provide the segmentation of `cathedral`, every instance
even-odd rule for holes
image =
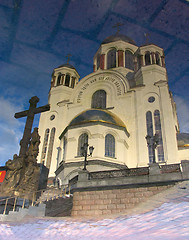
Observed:
[[[179,127],[176,110],[176,106],[171,93],[169,89],[163,49],[154,44],[146,44],[138,47],[133,39],[119,33],[108,37],[102,42],[93,59],[93,72],[87,76],[80,80],[79,72],[68,62],[54,69],[52,76],[48,102],[50,105],[50,111],[41,114],[39,125],[39,134],[41,137],[41,141],[38,158],[38,163],[43,163],[49,170],[49,179],[57,178],[61,184],[66,184],[77,176],[79,171],[85,167],[89,172],[100,171],[116,170],[128,168],[137,168],[144,167],[156,162],[161,165],[179,163],[183,160],[189,160],[189,141],[178,141]],[[87,163],[83,160],[87,156]]]

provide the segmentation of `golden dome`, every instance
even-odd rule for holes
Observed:
[[[107,110],[97,109],[92,109],[84,111],[78,115],[70,122],[69,126],[74,126],[88,123],[99,122],[113,125],[125,128],[126,130],[126,127],[122,120],[114,114],[111,112]]]

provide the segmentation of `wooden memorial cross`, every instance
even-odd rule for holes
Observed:
[[[39,99],[36,95],[29,100],[30,105],[29,110],[24,111],[16,113],[15,113],[14,117],[16,118],[27,117],[24,132],[23,137],[20,142],[20,149],[19,156],[25,156],[28,149],[28,146],[30,142],[32,126],[33,126],[33,122],[35,114],[47,111],[51,110],[50,109],[50,105],[48,104],[44,106],[36,108],[38,101],[39,103]]]

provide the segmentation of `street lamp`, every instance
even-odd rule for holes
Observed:
[[[86,170],[86,166],[88,162],[87,163],[87,158],[88,156],[92,156],[92,155],[94,148],[93,146],[89,146],[89,144],[88,143],[84,143],[82,147],[81,148],[82,157],[83,155],[85,157],[84,162],[84,166],[83,170]],[[88,145],[89,147],[89,154],[87,153],[88,151]]]
[[[152,148],[153,156],[153,163],[156,163],[155,158],[155,150],[158,145],[159,141],[159,137],[158,134],[156,134],[153,136],[148,135],[145,137],[147,142],[148,147],[151,147]]]

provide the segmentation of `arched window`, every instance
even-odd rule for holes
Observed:
[[[98,54],[97,57],[97,71],[100,67],[100,54]]]
[[[59,74],[57,80],[57,85],[58,87],[61,83],[61,74]]]
[[[84,133],[80,135],[78,141],[78,156],[82,156],[82,148],[84,145],[84,143],[87,143],[88,145],[88,137],[87,133]]]
[[[164,160],[164,152],[163,147],[162,134],[161,127],[160,114],[159,110],[155,110],[154,112],[154,116],[155,132],[158,136],[158,140],[159,140],[157,148],[158,160],[159,162],[163,162]],[[146,114],[146,119],[147,131],[147,135],[151,137],[153,137],[153,129],[152,114],[149,110]],[[149,158],[149,162],[152,163],[153,161],[153,151],[152,146],[153,142],[150,142],[149,147],[148,145]],[[153,141],[153,138],[151,138],[150,141]]]
[[[159,65],[160,65],[160,56],[158,52],[155,53],[156,60],[156,64]]]
[[[99,90],[97,91],[93,94],[92,99],[91,108],[104,109],[106,108],[106,92],[103,90]]]
[[[153,128],[152,115],[151,111],[148,111],[146,114],[146,121],[147,131],[147,135],[151,137],[153,136]],[[148,147],[149,158],[149,162],[152,163],[153,161],[153,153],[152,144],[149,144]]]
[[[114,68],[116,67],[116,49],[113,49],[109,51],[107,55],[107,69]]]
[[[145,65],[151,65],[150,52],[146,52],[145,55]]]
[[[66,74],[65,81],[65,86],[68,86],[69,88],[70,82],[70,75],[68,74]]]
[[[61,155],[62,149],[59,147],[57,147],[57,165],[56,169],[58,169],[59,166],[61,161]]]
[[[46,167],[49,168],[50,168],[52,155],[53,147],[54,143],[55,133],[56,129],[54,128],[52,128],[51,131],[49,144],[47,158]]]
[[[139,54],[137,57],[137,68],[140,69],[142,64],[141,63],[141,56]]]
[[[49,129],[46,129],[45,132],[43,144],[42,151],[41,159],[41,163],[45,161],[47,149],[49,134]]]
[[[132,52],[131,52],[127,50],[125,52],[125,67],[129,69],[134,70],[134,61]]]
[[[64,135],[63,142],[63,162],[65,160],[67,147],[67,139]]]
[[[74,88],[75,84],[75,79],[76,78],[72,77],[71,86],[71,88]]]
[[[162,162],[163,160],[164,162],[164,152],[163,145],[162,136],[161,123],[160,118],[160,114],[159,110],[155,110],[154,113],[155,129],[155,131],[159,138],[159,142],[157,148],[158,157],[158,161]]]
[[[116,158],[115,157],[115,139],[113,135],[109,134],[108,133],[105,137],[105,156],[110,157]]]

